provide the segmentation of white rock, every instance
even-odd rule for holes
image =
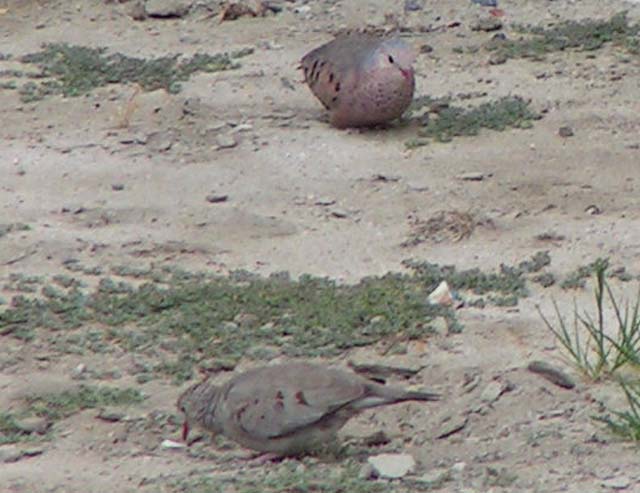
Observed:
[[[389,453],[373,456],[368,458],[368,463],[372,465],[378,477],[394,479],[395,478],[401,478],[411,471],[412,471],[416,464],[414,458],[409,454],[387,454]]]
[[[168,449],[177,449],[184,448],[187,446],[183,443],[177,442],[167,439],[164,439],[161,444],[161,448]]]
[[[447,282],[443,280],[433,292],[428,296],[428,300],[430,304],[434,305],[449,306],[453,306],[454,300]]]

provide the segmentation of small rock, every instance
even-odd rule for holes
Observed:
[[[74,379],[82,379],[87,378],[85,374],[87,369],[86,365],[82,363],[80,363],[72,370],[71,374],[71,378]]]
[[[34,433],[39,434],[44,434],[51,424],[44,418],[35,416],[37,417],[30,417],[18,420],[15,421],[15,424],[18,429],[26,433],[30,434]]]
[[[442,468],[438,468],[422,475],[415,480],[423,484],[427,487],[434,489],[440,487],[443,483],[449,479],[450,473],[448,469]]]
[[[568,126],[564,126],[559,128],[558,133],[559,136],[564,138],[568,138],[569,137],[574,136],[574,132],[572,128]]]
[[[4,445],[0,447],[0,462],[5,463],[16,462],[23,457],[23,452],[14,445]]]
[[[98,413],[97,418],[108,422],[117,422],[125,420],[127,417],[126,413],[125,413],[120,410],[116,409],[104,408]]]
[[[349,214],[348,212],[342,209],[336,208],[335,208],[330,211],[330,214],[334,217],[341,219],[346,218],[350,215]]]
[[[480,396],[481,401],[489,404],[494,402],[505,392],[506,388],[502,382],[496,381],[491,381],[485,388]]]
[[[532,361],[527,367],[529,371],[540,375],[554,384],[563,388],[570,389],[574,388],[575,384],[573,380],[561,370],[543,361]]]
[[[462,430],[466,427],[468,421],[468,417],[462,414],[458,414],[453,416],[448,416],[443,419],[440,427],[437,431],[436,438],[441,439],[446,438]]]
[[[423,1],[425,0],[405,0],[404,4],[404,8],[405,12],[418,11],[422,10],[423,8]]]
[[[600,209],[597,205],[593,204],[585,208],[585,212],[589,215],[598,215],[602,213],[602,209]]]
[[[471,0],[472,2],[481,6],[492,7],[497,7],[498,3],[497,0]]]
[[[376,471],[374,467],[369,463],[365,463],[367,464],[363,464],[359,471],[358,478],[366,480],[375,478],[376,476]]]
[[[486,18],[482,18],[475,22],[470,26],[472,31],[478,31],[489,32],[498,30],[502,28],[502,21],[494,17],[488,17]]]
[[[149,149],[155,152],[164,152],[168,150],[173,146],[176,136],[174,132],[170,131],[157,131],[159,132],[154,132],[148,135],[146,139],[146,144]]]
[[[115,183],[111,185],[112,190],[115,191],[120,191],[124,190],[125,186],[124,184],[120,183]]]
[[[367,461],[373,468],[378,477],[391,479],[400,478],[412,471],[416,464],[414,458],[409,454],[390,454],[387,453],[369,457]]]
[[[178,442],[173,441],[168,439],[164,439],[161,443],[160,447],[166,449],[178,449],[185,448],[186,444]]]
[[[234,135],[226,134],[221,134],[216,137],[217,150],[226,149],[235,147],[238,143]]]
[[[152,17],[168,18],[171,17],[182,17],[188,13],[192,5],[192,0],[147,0],[145,6],[146,13]]]
[[[212,193],[206,196],[206,201],[210,203],[219,203],[226,202],[228,199],[228,195],[224,194],[220,194]]]
[[[330,197],[321,197],[314,202],[314,205],[323,206],[328,206],[332,205],[336,203],[336,200]]]
[[[483,181],[486,177],[490,177],[492,175],[488,174],[488,175],[482,172],[469,172],[457,176],[458,179],[464,181]]]
[[[450,472],[453,479],[459,479],[462,475],[467,466],[466,462],[457,462],[450,468]]]
[[[134,20],[138,21],[142,21],[147,18],[147,14],[143,0],[138,0],[132,4],[128,12],[130,17]]]
[[[450,306],[454,305],[454,299],[447,282],[443,280],[433,292],[428,296],[428,300],[431,305]]]
[[[378,446],[388,444],[391,440],[383,430],[379,430],[367,436],[362,439],[363,445],[368,446]]]
[[[629,478],[625,476],[616,477],[604,480],[601,482],[601,486],[611,489],[618,490],[622,490],[626,489],[630,486],[631,482]]]
[[[490,65],[500,65],[506,63],[506,62],[508,58],[506,54],[501,52],[495,52],[490,56],[488,61]]]

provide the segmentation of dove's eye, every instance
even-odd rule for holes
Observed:
[[[393,63],[395,62],[393,56],[389,55],[388,54],[388,59],[391,64],[395,64]]]

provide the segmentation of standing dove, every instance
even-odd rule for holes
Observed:
[[[292,362],[258,368],[238,374],[221,386],[215,386],[207,380],[190,387],[178,399],[177,408],[185,414],[183,439],[187,439],[190,424],[194,424],[214,433],[220,433],[248,448],[278,456],[295,455],[310,450],[331,440],[335,434],[349,419],[365,409],[411,400],[422,401],[433,401],[440,397],[435,393],[410,391],[397,387],[383,385],[348,371],[310,363]]]
[[[387,39],[364,33],[356,33],[341,36],[311,51],[302,58],[301,65],[306,82],[313,93],[330,113],[330,123],[337,128],[371,126],[388,122],[401,116],[411,103],[415,86],[414,73],[412,65],[416,57],[414,50],[405,42],[396,38]]]

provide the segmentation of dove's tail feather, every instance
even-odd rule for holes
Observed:
[[[350,405],[357,409],[365,409],[378,406],[398,403],[406,401],[435,401],[440,399],[440,395],[436,393],[424,391],[410,391],[396,387],[377,384],[373,384],[370,388],[370,394],[357,400]]]
[[[431,392],[421,391],[407,391],[404,398],[401,400],[407,400],[430,401],[437,401],[441,398],[440,394],[435,393]]]

